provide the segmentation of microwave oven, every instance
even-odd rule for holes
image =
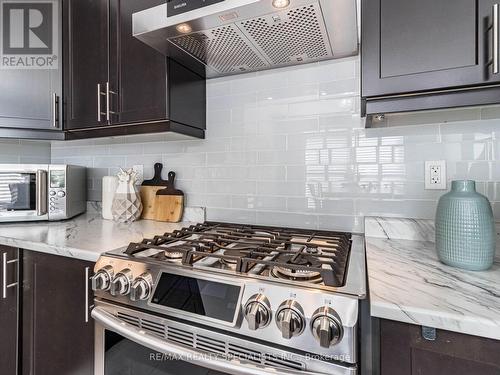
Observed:
[[[49,164],[0,164],[0,222],[35,221],[52,221],[68,219],[86,211],[86,191],[87,183],[85,167],[69,165]]]

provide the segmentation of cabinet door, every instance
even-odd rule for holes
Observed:
[[[0,127],[29,129],[60,130],[62,107],[58,104],[61,100],[62,90],[62,65],[61,61],[51,69],[35,68],[0,67]],[[45,39],[37,41],[50,50],[39,52],[32,48],[33,54],[28,50],[33,42],[31,38],[34,33],[25,29],[17,30],[17,36],[23,31],[25,41],[22,46],[18,46],[10,51],[15,55],[4,55],[4,59],[16,61],[18,66],[37,65],[32,63],[34,57],[40,53],[39,61],[46,65],[43,61],[51,60],[56,55],[56,61],[61,60],[61,44],[62,0],[55,3],[56,8],[51,14],[50,9],[48,14],[51,18],[55,13],[58,17],[55,21],[48,17],[46,13],[42,13],[41,27],[53,29],[54,32]],[[25,17],[31,11],[28,5],[18,4],[19,8],[14,5],[14,9],[9,10],[18,12]],[[10,5],[2,3],[2,7]],[[5,37],[5,44],[9,38]],[[21,52],[15,52],[19,48]],[[27,36],[29,31],[30,40]]]
[[[448,331],[438,330],[435,341],[429,341],[422,337],[420,326],[386,320],[382,320],[380,326],[380,349],[381,375],[469,375],[473,374],[490,375],[496,375],[500,373],[500,359],[498,355],[500,351],[500,341],[461,334]]]
[[[12,262],[12,260],[18,259],[18,250],[16,249],[0,246],[0,258],[2,262],[2,267],[0,267],[0,278],[2,290],[0,292],[0,329],[2,338],[0,341],[0,363],[1,373],[7,375],[17,375],[18,354],[18,287],[14,286],[6,289],[6,296],[3,296],[4,289],[7,285],[11,285],[17,282],[18,278],[18,262]],[[4,278],[4,267],[7,269]],[[6,283],[4,286],[4,280]]]
[[[145,122],[159,120],[163,120],[167,117],[166,61],[165,56],[133,37],[132,22],[132,13],[162,4],[166,0],[110,0],[111,41],[110,46],[110,81],[112,90],[118,93],[112,96],[112,110],[117,113],[112,116],[112,123],[124,123]]]
[[[106,125],[106,115],[99,115],[100,112],[105,112],[105,95],[98,95],[98,85],[101,84],[101,92],[105,93],[105,85],[108,80],[108,46],[109,42],[108,23],[108,2],[104,0],[69,0],[64,2],[65,21],[64,26],[64,41],[65,51],[64,56],[65,72],[64,76],[65,100],[65,129],[71,130]],[[100,108],[97,107],[100,101]]]
[[[500,74],[494,74],[490,62],[492,58],[492,40],[493,0],[363,0],[362,7],[362,74],[362,96],[368,97],[460,87],[482,84],[491,84],[500,81]]]
[[[52,375],[56,374],[93,375],[94,339],[94,323],[88,312],[91,296],[87,294],[88,286],[88,272],[92,269],[93,264],[79,260],[29,251],[23,252],[23,374],[30,375]]]

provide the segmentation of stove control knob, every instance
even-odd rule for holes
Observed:
[[[276,313],[276,323],[282,334],[282,337],[286,339],[291,339],[292,337],[300,335],[303,331],[305,327],[305,319],[303,310],[299,303],[294,300],[287,300],[280,305]]]
[[[151,273],[145,272],[136,278],[133,282],[131,286],[130,293],[130,299],[133,301],[137,301],[144,300],[148,299],[151,294],[153,286],[153,283]]]
[[[244,312],[245,319],[247,320],[248,326],[250,330],[256,330],[264,327],[268,325],[271,320],[271,307],[269,302],[267,298],[262,294],[256,294],[249,299],[245,305]]]
[[[319,342],[321,347],[328,348],[338,343],[342,339],[343,333],[343,326],[340,318],[333,308],[325,306],[316,310],[313,315],[311,321],[311,328],[313,335]]]
[[[113,269],[111,265],[107,265],[96,272],[92,278],[92,289],[95,291],[105,291],[109,290],[113,276]]]
[[[132,273],[130,269],[124,269],[115,275],[110,288],[110,293],[114,296],[120,296],[127,295],[130,291],[130,287],[132,279]]]

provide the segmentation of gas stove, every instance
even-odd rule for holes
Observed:
[[[147,335],[161,336],[161,343],[180,345],[202,353],[213,353],[215,347],[197,347],[198,339],[186,339],[202,335],[223,343],[216,353],[225,357],[202,365],[217,370],[224,370],[227,363],[234,363],[234,341],[258,354],[259,369],[273,373],[278,368],[310,373],[351,374],[357,373],[357,333],[359,300],[366,295],[364,242],[362,236],[341,232],[305,230],[211,222],[205,222],[131,244],[126,248],[104,254],[96,264],[92,283],[96,298],[96,307],[92,313],[98,322],[105,325],[120,322]],[[249,367],[255,374],[255,357],[240,351],[238,356],[239,370],[232,369],[231,373],[244,373]],[[170,337],[169,332],[173,329],[185,329],[185,333]],[[271,364],[265,358],[279,358]],[[158,351],[159,346],[145,345]],[[156,326],[144,322],[155,322]]]

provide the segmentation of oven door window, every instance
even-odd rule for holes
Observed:
[[[0,172],[0,211],[32,211],[36,209],[36,173],[30,173]]]
[[[105,371],[104,375],[186,375],[224,375],[223,373],[197,366],[185,361],[173,359],[168,356],[142,346],[115,333],[110,331],[105,331]]]

